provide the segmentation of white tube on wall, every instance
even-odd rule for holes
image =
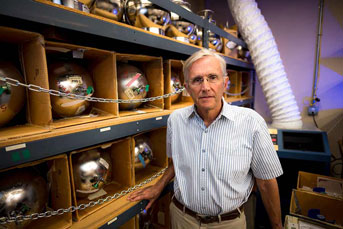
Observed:
[[[302,127],[302,122],[299,110],[285,71],[277,47],[275,40],[269,27],[263,16],[257,6],[256,2],[253,0],[227,0],[233,17],[241,33],[243,38],[247,44],[255,67],[256,72],[272,116],[273,121],[272,126],[276,128],[294,129],[298,129]]]

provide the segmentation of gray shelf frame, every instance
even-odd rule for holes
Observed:
[[[103,143],[117,139],[140,133],[157,128],[166,126],[169,115],[164,115],[138,121],[131,122],[83,131],[39,140],[18,144],[17,147],[9,146],[0,148],[1,159],[0,162],[0,169],[4,169],[10,167],[29,162],[56,155],[82,148]],[[102,131],[104,128],[111,130]],[[14,150],[9,150],[13,148],[19,148]]]
[[[31,0],[2,0],[2,5],[0,8],[0,15],[17,18],[32,22],[55,26],[61,28],[85,33],[118,40],[122,41],[146,46],[170,52],[174,52],[186,55],[190,55],[200,49],[200,48],[177,42],[158,36],[151,34],[119,24],[113,23],[63,9]],[[241,40],[236,38],[230,34],[225,32],[215,25],[188,11],[170,1],[164,0],[151,0],[156,4],[162,7],[175,12],[186,19],[202,27],[206,31],[210,30],[233,41],[245,47],[247,45]],[[245,62],[224,56],[224,58],[229,66],[230,65],[247,69],[252,69],[254,68],[253,64]]]

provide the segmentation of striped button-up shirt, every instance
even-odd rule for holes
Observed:
[[[261,179],[270,179],[278,177],[283,173],[280,162],[271,140],[266,123],[263,118],[251,109],[229,105],[224,101],[221,112],[215,120],[207,128],[193,106],[187,107],[174,111],[168,119],[167,140],[167,155],[173,159],[175,174],[174,185],[175,197],[188,208],[200,214],[209,215],[217,215],[232,211],[247,201],[254,184],[254,177]]]

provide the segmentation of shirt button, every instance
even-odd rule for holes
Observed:
[[[203,149],[202,152],[205,153],[205,149]]]
[[[206,189],[203,187],[200,189],[203,191]]]
[[[205,169],[206,168],[202,168],[201,172],[202,170],[204,173]]]

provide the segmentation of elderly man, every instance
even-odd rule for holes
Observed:
[[[279,193],[276,178],[283,173],[279,160],[273,146],[265,121],[254,110],[229,105],[222,99],[228,80],[226,73],[226,63],[219,55],[203,48],[188,58],[184,65],[185,87],[194,101],[194,105],[174,111],[168,119],[167,140],[167,153],[173,162],[168,168],[160,180],[154,185],[129,195],[128,200],[135,201],[146,199],[150,200],[146,208],[148,209],[171,179],[175,177],[174,182],[174,196],[170,207],[172,228],[246,228],[246,223],[243,205],[248,199],[254,185],[255,181],[259,189],[273,228],[282,228]]]

